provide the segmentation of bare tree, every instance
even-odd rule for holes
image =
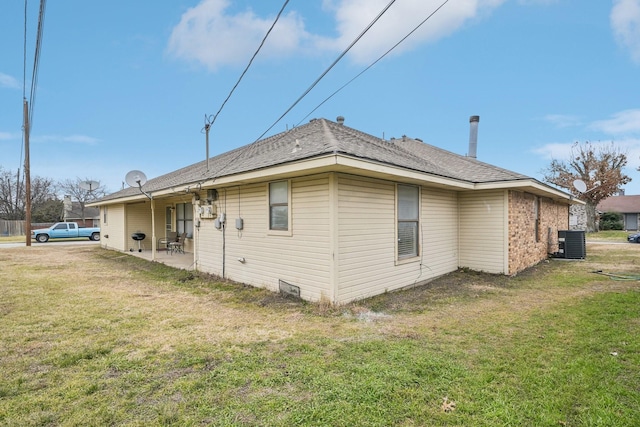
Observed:
[[[566,162],[553,160],[548,168],[543,171],[545,181],[567,190],[577,198],[586,203],[587,223],[587,231],[592,232],[596,231],[596,208],[599,202],[619,192],[622,186],[630,182],[631,178],[621,171],[627,163],[627,156],[612,143],[606,146],[593,144],[588,141],[582,144],[576,142],[572,147],[570,159]],[[587,190],[583,192],[574,187],[574,180],[581,180],[586,184]]]
[[[4,219],[13,220],[25,220],[25,188],[24,183],[17,173],[5,170],[0,167],[0,217]],[[51,201],[57,201],[57,187],[53,180],[48,178],[36,177],[31,177],[31,199],[32,211],[37,211],[40,207],[49,206]]]
[[[9,220],[24,219],[24,196],[20,197],[21,193],[19,186],[19,181],[17,175],[13,175],[12,172],[4,170],[0,166],[0,217]]]
[[[83,179],[77,178],[73,180],[68,179],[59,183],[60,188],[64,195],[68,195],[73,200],[77,201],[80,207],[82,220],[84,223],[85,217],[85,207],[87,203],[99,199],[107,194],[106,188],[98,181],[87,178]]]

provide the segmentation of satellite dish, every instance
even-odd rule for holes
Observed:
[[[147,181],[146,175],[142,171],[136,170],[132,170],[125,175],[125,180],[128,185],[132,187],[137,187],[141,188]]]
[[[573,181],[573,185],[576,190],[581,193],[582,193],[586,192],[587,188],[587,186],[584,181],[580,180],[581,179],[577,179]]]
[[[80,181],[79,185],[81,189],[91,191],[99,187],[100,185],[101,184],[97,181],[90,180],[86,181]]]

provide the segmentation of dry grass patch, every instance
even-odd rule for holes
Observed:
[[[513,278],[460,270],[421,287],[386,294],[344,306],[297,301],[263,290],[217,280],[210,276],[173,269],[123,254],[94,247],[37,247],[0,250],[0,377],[0,425],[19,425],[317,425],[636,425],[640,422],[638,394],[640,355],[637,304],[640,288],[637,281],[620,281],[592,272],[599,270],[634,274],[640,272],[636,261],[640,245],[589,245],[587,261],[543,263]],[[455,402],[455,410],[444,410],[443,402]]]

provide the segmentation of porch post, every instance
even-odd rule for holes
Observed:
[[[157,249],[155,227],[155,201],[152,197],[151,200],[151,215],[152,237],[152,258],[151,256],[152,261],[155,261],[156,257],[156,251]]]

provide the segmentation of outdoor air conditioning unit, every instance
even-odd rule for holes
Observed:
[[[572,230],[558,230],[558,248],[557,257],[569,259],[586,259],[586,240],[584,231]]]

